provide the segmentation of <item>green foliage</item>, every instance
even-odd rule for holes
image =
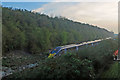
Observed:
[[[73,79],[71,80],[76,79],[94,79],[95,74],[94,73],[94,69],[92,65],[92,61],[87,59],[81,60],[77,55],[73,54],[71,54],[67,53],[66,55],[62,55],[62,56],[56,59],[56,58],[47,59],[43,62],[39,65],[41,66],[39,66],[32,70],[33,69],[27,70],[24,72],[15,74],[8,77],[8,79],[11,78],[23,78],[21,79],[32,78],[43,79],[48,80],[48,79],[52,80],[50,79],[59,80],[65,80],[69,79],[69,80]]]
[[[120,65],[119,67],[119,62],[114,62],[113,64],[109,65],[110,68],[106,71],[101,74],[100,77],[101,78],[114,78],[119,79],[120,78],[119,71]]]
[[[75,43],[79,43],[83,41],[94,40],[94,39],[105,38],[109,36],[113,36],[113,33],[108,31],[104,29],[99,28],[95,26],[78,22],[75,22],[71,20],[69,20],[65,18],[59,17],[55,17],[53,18],[43,14],[33,13],[29,11],[25,10],[15,9],[15,10],[8,8],[2,8],[3,18],[2,17],[3,25],[3,51],[6,52],[16,50],[23,50],[27,51],[31,53],[39,53],[47,50],[54,47],[67,44]]]
[[[45,79],[64,80],[74,80],[72,79],[79,80],[85,80],[101,78],[101,72],[103,72],[108,69],[109,65],[109,63],[113,60],[112,56],[113,52],[117,49],[117,42],[114,40],[106,40],[101,42],[98,44],[93,45],[95,46],[88,45],[81,47],[79,47],[79,51],[74,51],[73,49],[70,53],[69,51],[65,54],[61,55],[60,57],[52,58],[46,58],[46,59],[39,62],[39,66],[32,69],[29,69],[22,72],[15,73],[12,75],[8,76],[8,80],[10,78],[20,78],[24,79],[29,78],[36,78]],[[114,65],[114,71],[116,67]],[[110,69],[112,74],[112,72],[113,70]],[[105,68],[107,65],[107,69]],[[106,73],[109,74],[109,72]]]
[[[104,40],[106,41],[99,42],[99,43],[92,46],[90,45],[84,46],[79,48],[79,51],[77,52],[78,56],[82,59],[87,58],[93,61],[93,65],[95,69],[95,73],[98,74],[102,68],[103,68],[110,63],[113,59],[112,55],[114,52],[115,51],[118,49],[118,43],[116,41],[112,40]]]

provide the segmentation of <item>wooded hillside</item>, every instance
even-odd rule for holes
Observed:
[[[99,27],[91,25],[78,22],[75,22],[66,18],[60,17],[50,17],[46,15],[37,13],[29,12],[31,11],[16,9],[8,8],[4,8],[2,9],[2,13],[3,19],[2,17],[3,24],[2,22],[3,34],[3,53],[6,52],[16,50],[22,50],[27,51],[31,53],[39,53],[54,47],[67,44],[75,43],[79,43],[83,41],[94,40],[94,39],[105,38],[111,36],[113,36],[113,33]],[[80,17],[79,15],[78,17]]]

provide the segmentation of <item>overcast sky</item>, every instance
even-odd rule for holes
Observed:
[[[118,2],[120,0],[1,0],[1,2]]]
[[[118,2],[49,2],[41,3],[43,2],[35,3],[21,3],[17,2],[19,3],[9,3],[5,4],[5,3],[2,5],[6,6],[20,8],[26,9],[41,13],[44,13],[48,15],[62,16],[70,19],[76,21],[90,24],[95,25],[99,27],[107,29],[116,33],[118,33]],[[59,0],[51,0],[54,1],[61,1]],[[67,1],[69,0],[65,0],[63,1]],[[100,0],[102,1],[104,0]]]
[[[72,2],[73,3],[69,2],[60,2],[62,3],[58,2],[54,2],[46,4],[39,8],[33,10],[31,11],[37,12],[44,13],[48,15],[62,16],[70,19],[76,21],[80,22],[87,23],[98,26],[104,28],[109,29],[107,30],[114,31],[116,34],[118,31],[118,21],[117,23],[118,19],[118,3],[116,2],[76,2],[78,3]]]

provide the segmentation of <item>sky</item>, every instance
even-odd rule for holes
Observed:
[[[1,0],[1,2],[118,2],[120,0]]]
[[[32,10],[39,8],[48,3],[49,2],[2,2],[2,6],[6,7],[10,7],[23,9]]]
[[[53,16],[62,16],[75,21],[85,23],[91,24],[99,27],[104,28],[110,31],[112,31],[116,33],[118,33],[118,2],[3,2],[2,5],[6,7],[11,7],[25,9],[40,13],[42,13],[46,14],[50,16],[52,15]]]

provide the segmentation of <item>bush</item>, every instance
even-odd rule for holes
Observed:
[[[41,64],[43,65],[39,68],[39,72],[40,71],[38,76],[37,77],[37,78],[46,79],[51,79],[60,80],[75,79],[85,79],[83,78],[93,79],[95,75],[94,73],[94,69],[92,65],[92,61],[87,59],[81,60],[77,55],[69,53],[68,53],[64,55],[63,55],[60,57],[56,59],[57,58],[47,59],[44,64]]]

